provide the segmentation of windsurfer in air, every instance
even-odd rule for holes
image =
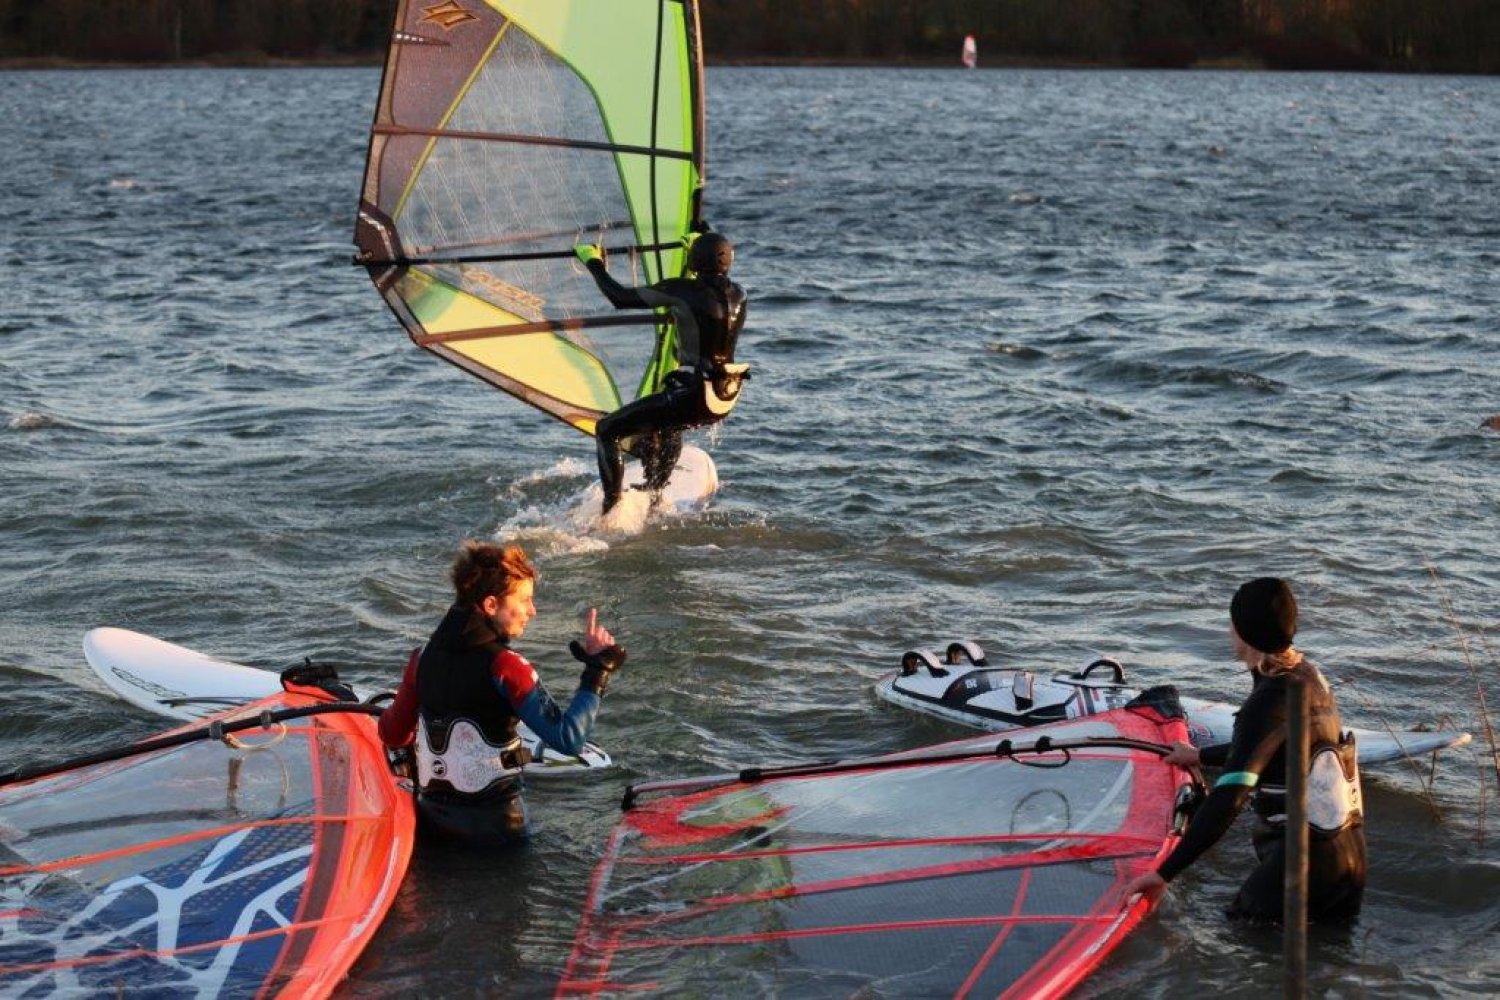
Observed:
[[[1307,801],[1309,825],[1308,918],[1316,922],[1349,922],[1359,914],[1366,872],[1366,853],[1356,753],[1352,735],[1346,737],[1328,684],[1315,665],[1291,645],[1297,626],[1297,604],[1289,585],[1281,579],[1259,578],[1239,587],[1231,604],[1231,637],[1236,658],[1247,665],[1254,679],[1251,693],[1238,711],[1231,744],[1196,749],[1185,743],[1175,744],[1167,760],[1180,766],[1208,765],[1223,771],[1176,848],[1156,870],[1136,877],[1125,889],[1126,899],[1140,892],[1155,899],[1169,882],[1223,836],[1248,800],[1258,816],[1251,840],[1259,863],[1241,887],[1227,911],[1231,916],[1269,924],[1282,921],[1286,840],[1286,794],[1287,686],[1299,682],[1305,685],[1311,756]]]
[[[655,497],[664,488],[681,454],[683,429],[718,422],[733,408],[749,365],[734,363],[735,346],[746,317],[747,295],[728,275],[735,255],[730,240],[715,232],[705,232],[692,240],[687,257],[688,277],[670,278],[645,287],[624,287],[608,273],[602,247],[585,243],[574,248],[607,299],[618,309],[668,309],[677,326],[677,369],[667,376],[663,387],[603,417],[596,426],[598,461],[603,493],[603,512],[607,514],[620,500],[623,477],[622,446],[643,460],[645,486]]]
[[[412,654],[394,700],[378,720],[381,739],[390,748],[414,745],[419,784],[418,811],[426,829],[482,847],[507,843],[530,834],[527,812],[522,797],[522,768],[531,756],[517,735],[517,720],[522,721],[549,746],[569,755],[582,752],[612,674],[627,657],[591,609],[581,641],[572,642],[572,654],[585,664],[578,688],[565,710],[543,688],[534,667],[510,646],[536,615],[533,599],[536,573],[520,546],[472,542],[465,543],[452,567],[455,601],[425,646]]]

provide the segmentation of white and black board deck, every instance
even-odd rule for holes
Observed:
[[[86,660],[113,693],[141,709],[175,720],[192,721],[233,706],[266,697],[281,690],[279,673],[211,657],[182,646],[124,629],[105,627],[90,630],[82,641]],[[612,759],[602,748],[590,742],[577,757],[553,751],[523,725],[518,727],[519,734],[534,756],[525,769],[528,776],[557,776],[587,773],[612,766]]]
[[[1125,705],[1140,690],[1125,683],[1124,668],[1112,660],[1097,660],[1077,672],[1048,674],[1021,669],[989,666],[978,644],[958,640],[943,650],[913,650],[905,655],[901,669],[880,679],[875,693],[887,702],[961,725],[996,732],[1108,711]],[[1468,744],[1471,734],[1457,731],[1383,731],[1350,727],[1356,736],[1360,763],[1370,767]],[[1236,705],[1186,696],[1179,698],[1189,717],[1189,729],[1194,745],[1206,746],[1231,742]]]

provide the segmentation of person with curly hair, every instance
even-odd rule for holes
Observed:
[[[535,616],[534,591],[537,573],[520,546],[471,541],[464,544],[451,569],[456,599],[425,646],[412,653],[394,700],[379,720],[381,740],[390,748],[413,747],[417,767],[419,816],[425,831],[477,845],[507,844],[530,834],[530,824],[524,801],[522,769],[530,756],[517,734],[517,722],[524,722],[545,744],[569,755],[583,750],[612,675],[627,657],[591,608],[582,637],[571,644],[573,655],[584,663],[579,685],[565,709],[548,694],[532,664],[511,646]]]

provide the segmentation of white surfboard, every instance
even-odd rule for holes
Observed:
[[[280,676],[275,672],[210,657],[188,648],[125,629],[106,627],[89,630],[82,643],[87,663],[116,695],[144,710],[173,719],[192,721],[229,707],[268,696],[281,690]],[[528,777],[586,773],[612,766],[612,759],[603,749],[589,742],[580,756],[565,755],[544,745],[525,725],[518,725],[518,733],[534,757],[524,768]]]
[[[585,533],[601,530],[607,534],[635,535],[643,531],[657,514],[682,515],[702,509],[718,487],[717,471],[712,459],[702,448],[685,446],[666,485],[657,497],[644,489],[644,471],[639,460],[628,459],[625,464],[620,501],[606,514],[602,514],[602,488],[597,481],[589,485],[571,503],[563,516],[571,529]]]
[[[698,446],[685,445],[659,500],[659,507],[675,513],[701,507],[717,489],[719,483],[715,465],[710,455]],[[623,490],[630,491],[644,485],[644,471],[640,461],[630,460],[625,464]]]
[[[1078,672],[1047,675],[1022,669],[990,667],[984,660],[983,652],[975,643],[959,641],[940,651],[913,650],[904,657],[903,669],[881,679],[876,686],[877,695],[888,702],[966,726],[995,732],[1099,713],[1123,706],[1140,691],[1124,682],[1124,669],[1112,660],[1098,660]],[[1361,765],[1379,765],[1467,744],[1471,734],[1457,731],[1383,731],[1349,727],[1355,733]],[[1181,696],[1193,744],[1200,747],[1231,742],[1236,705]]]

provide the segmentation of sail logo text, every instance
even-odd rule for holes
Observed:
[[[444,0],[444,2],[430,5],[423,8],[424,14],[422,20],[435,22],[446,30],[452,30],[457,26],[467,21],[477,20],[478,16],[472,13],[454,0]]]
[[[539,320],[546,301],[543,297],[508,283],[488,272],[476,268],[464,267],[462,272],[466,281],[483,288],[501,298],[503,304],[515,311],[533,310],[535,314],[526,318]]]

